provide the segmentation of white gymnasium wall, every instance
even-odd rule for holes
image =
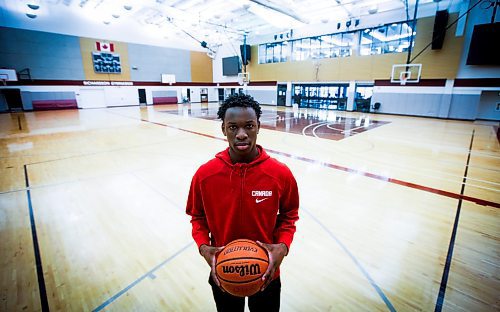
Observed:
[[[442,93],[444,88],[436,87],[431,88],[421,87],[374,87],[374,91],[372,99],[372,104],[378,102],[382,103],[378,112],[381,113],[435,117],[446,118],[447,110],[449,99],[443,98],[450,96]]]
[[[241,62],[241,58],[239,50],[239,45],[243,43],[233,42],[235,43],[228,43],[223,45],[219,47],[215,58],[213,61],[213,80],[215,83],[220,82],[237,82],[237,76],[223,76],[222,65],[222,58],[234,56],[239,56]],[[252,61],[257,61],[256,56],[251,55]]]
[[[379,86],[375,87],[371,103],[380,102],[381,106],[378,112],[381,113],[406,115],[456,119],[474,120],[479,117],[478,112],[481,94],[481,90],[476,88],[452,88],[453,81],[449,80],[445,87],[419,87],[403,86],[383,87]],[[493,104],[485,101],[484,110],[491,113]]]
[[[122,106],[139,105],[138,91],[138,87],[119,86],[111,88],[104,88],[105,94],[106,103],[108,107],[117,106]]]
[[[214,102],[218,101],[218,88],[216,87],[209,87],[208,90],[208,101],[210,102]]]
[[[1,89],[7,88],[20,89],[24,110],[33,110],[30,93],[37,92],[44,92],[48,93],[53,92],[57,93],[64,92],[75,92],[78,107],[82,108],[81,90],[102,90],[107,107],[120,106],[130,106],[139,105],[138,89],[145,89],[147,104],[152,106],[153,102],[153,91],[175,91],[177,94],[178,102],[182,103],[181,91],[183,87],[177,86],[13,86],[11,87],[2,87]],[[190,87],[196,101],[200,103],[200,87]],[[217,100],[217,92],[216,87],[207,87],[209,90],[209,99]],[[7,107],[6,103],[0,99],[0,111],[6,111]]]
[[[255,100],[261,104],[266,105],[277,105],[277,87],[275,86],[260,86],[251,87],[253,86],[248,86],[246,92],[247,94],[252,96]]]

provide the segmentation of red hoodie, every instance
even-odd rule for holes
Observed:
[[[294,176],[286,165],[269,156],[261,146],[257,146],[259,150],[259,156],[250,163],[232,163],[229,154],[229,148],[217,154],[215,158],[200,167],[193,177],[187,202],[186,213],[192,217],[192,235],[199,248],[203,244],[214,246],[223,246],[235,239],[243,239],[258,240],[265,243],[284,243],[289,248],[296,230],[295,223],[298,219],[299,198],[297,186]]]

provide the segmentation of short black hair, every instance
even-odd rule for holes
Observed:
[[[245,94],[235,94],[229,96],[222,104],[219,108],[217,115],[223,122],[227,109],[234,107],[238,107],[251,108],[255,111],[258,121],[262,112],[260,105],[252,96]]]

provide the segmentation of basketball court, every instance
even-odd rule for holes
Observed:
[[[444,311],[484,311],[498,309],[499,166],[499,142],[493,127],[480,123],[342,112],[333,119],[320,111],[263,106],[262,126],[258,141],[272,155],[288,165],[297,177],[301,198],[300,219],[292,248],[282,265],[282,311],[375,310],[433,310],[445,290]],[[215,111],[219,104],[185,105],[1,114],[1,156],[5,174],[2,180],[0,196],[3,234],[2,253],[15,255],[4,261],[3,271],[13,272],[11,277],[3,274],[3,287],[8,289],[2,310],[40,310],[39,292],[44,291],[49,305],[54,310],[214,311],[208,280],[209,269],[191,240],[189,219],[184,212],[190,179],[198,166],[226,147],[219,121],[205,117]],[[366,129],[338,140],[312,135],[306,131],[314,124],[339,125],[338,121],[361,120]],[[40,289],[34,264],[42,266],[45,289]],[[36,231],[37,245],[33,254],[32,231]],[[447,282],[442,280],[444,271],[448,276]]]
[[[10,2],[0,1],[0,135],[0,311],[217,311],[208,280],[210,271],[191,236],[190,218],[185,211],[191,179],[198,168],[228,146],[216,114],[221,102],[232,93],[248,93],[262,104],[261,125],[257,141],[269,155],[288,165],[297,180],[300,195],[299,220],[291,249],[281,265],[281,311],[500,311],[500,193],[499,66],[465,64],[473,30],[495,9],[491,24],[497,24],[496,1],[421,1],[421,15],[417,16],[418,1],[379,0],[376,5],[363,1],[248,1],[243,5],[228,1],[140,1],[129,4],[111,0]],[[296,20],[313,12],[320,32],[275,27],[261,16],[278,12]],[[78,12],[90,20],[92,10],[117,4],[121,13],[87,27],[92,33],[74,33]],[[202,17],[198,5],[215,14],[208,22],[179,27],[163,10]],[[52,19],[68,26],[68,33],[14,24],[42,21],[51,7]],[[248,31],[240,38],[226,30],[248,26],[253,30],[273,30],[269,38],[247,44]],[[216,25],[225,19],[228,12],[225,37],[235,46],[218,45],[207,40],[224,32]],[[105,40],[104,29],[124,21],[134,22],[128,31],[115,32]],[[150,36],[159,41],[180,40],[176,47],[151,44]],[[434,47],[438,27],[443,31],[440,47]],[[198,28],[207,28],[208,34],[194,32]],[[16,12],[18,6],[30,12]]]

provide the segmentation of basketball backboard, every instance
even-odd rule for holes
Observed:
[[[4,84],[8,81],[18,81],[16,70],[12,69],[0,69],[0,82],[1,80]]]
[[[175,74],[161,74],[161,79],[162,83],[169,83],[167,84],[171,85],[175,83],[176,83],[176,78]]]
[[[394,64],[392,67],[391,79],[391,83],[398,83],[402,85],[409,83],[418,83],[420,80],[422,64]]]
[[[238,73],[238,83],[241,85],[245,85],[246,87],[250,81],[250,73],[248,72],[244,72],[246,73]]]

